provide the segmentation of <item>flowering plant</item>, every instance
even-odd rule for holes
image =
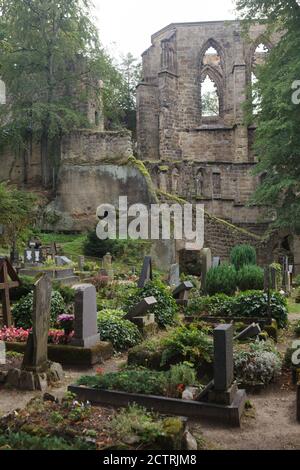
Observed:
[[[74,335],[74,332],[71,333],[66,335],[64,330],[50,330],[49,333],[48,338],[48,342],[51,344],[57,344],[55,345],[64,344],[68,344],[71,340]]]
[[[12,342],[27,342],[28,337],[31,330],[26,330],[22,328],[9,327],[5,327],[0,330],[0,339],[1,341]]]
[[[68,335],[72,332],[74,328],[74,324],[75,316],[71,314],[63,314],[58,317],[58,323],[59,327],[63,329],[66,335]]]

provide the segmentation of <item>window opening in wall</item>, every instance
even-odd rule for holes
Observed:
[[[202,117],[212,117],[220,115],[220,102],[217,87],[214,81],[207,75],[201,85],[201,97]]]
[[[221,63],[221,59],[216,49],[212,47],[209,47],[205,53],[204,57],[203,58],[203,65],[208,65],[218,67]]]

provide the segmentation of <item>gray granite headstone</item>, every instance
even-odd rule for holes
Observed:
[[[144,288],[147,283],[148,282],[153,280],[152,265],[152,258],[149,256],[148,256],[144,258],[144,260],[142,270],[138,283],[138,288]]]
[[[45,273],[36,283],[34,287],[33,312],[32,317],[32,332],[29,336],[24,356],[22,368],[26,370],[37,372],[43,372],[47,370],[48,364],[48,337],[50,321],[51,302],[52,284],[50,279]]]
[[[153,296],[151,297],[145,298],[139,303],[132,308],[128,313],[125,318],[130,320],[131,319],[135,317],[145,316],[152,307],[157,304],[157,300]]]
[[[177,287],[180,283],[180,269],[179,264],[172,264],[170,268],[169,277],[169,285],[172,287]]]
[[[72,287],[75,289],[75,320],[74,324],[75,328],[75,334],[72,340],[72,345],[82,347],[91,348],[100,342],[100,337],[97,326],[97,313],[96,292],[96,288],[90,284],[79,284]]]
[[[186,281],[182,283],[173,291],[173,298],[175,298],[177,302],[177,304],[181,305],[185,305],[188,303],[189,297],[189,291],[194,287],[192,283],[188,281]]]
[[[214,385],[216,391],[225,391],[229,389],[233,382],[234,378],[233,348],[233,325],[224,324],[217,327],[214,331]]]
[[[5,365],[6,363],[6,346],[4,341],[0,341],[0,365]]]

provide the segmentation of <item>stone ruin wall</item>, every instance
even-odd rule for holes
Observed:
[[[250,84],[253,59],[257,47],[261,42],[269,48],[273,45],[264,36],[264,26],[252,25],[248,40],[243,36],[241,23],[234,21],[223,22],[187,23],[172,24],[152,36],[152,45],[143,55],[143,81],[139,84],[137,94],[138,156],[145,162],[157,187],[164,192],[178,195],[190,201],[200,201],[204,203],[207,211],[216,216],[245,227],[250,227],[259,233],[263,232],[265,225],[259,226],[259,209],[246,207],[246,203],[259,182],[259,176],[252,176],[255,159],[252,149],[254,127],[247,128],[244,123],[243,104]],[[220,105],[220,116],[208,117],[202,116],[201,105],[201,82],[206,74],[213,80],[217,88]],[[204,63],[205,53],[211,46],[218,52],[219,62]]]

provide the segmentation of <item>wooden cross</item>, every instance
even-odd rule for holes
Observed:
[[[11,327],[12,325],[12,317],[11,313],[9,293],[9,289],[14,288],[20,286],[21,282],[15,270],[8,259],[9,258],[0,258],[0,288],[2,300],[2,310],[3,314],[4,326]],[[11,281],[8,280],[10,276]]]

